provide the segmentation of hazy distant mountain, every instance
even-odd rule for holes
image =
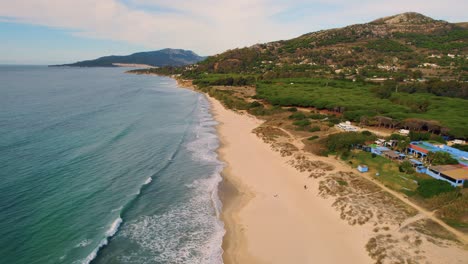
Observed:
[[[204,59],[205,57],[200,56],[189,50],[177,49],[168,49],[170,48],[156,51],[140,52],[125,56],[114,56],[116,55],[102,57],[92,60],[81,61],[69,64],[57,65],[54,66],[64,66],[87,67],[115,67],[115,63],[126,64],[144,64],[157,67],[168,66],[181,66],[196,63]]]

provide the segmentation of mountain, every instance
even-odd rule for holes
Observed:
[[[196,63],[204,59],[205,58],[196,54],[192,51],[180,49],[163,49],[158,51],[140,52],[125,56],[107,56],[92,60],[81,61],[74,63],[54,66],[65,66],[88,67],[115,67],[115,64],[143,64],[157,67],[170,66],[181,66]]]
[[[283,74],[288,73],[321,72],[325,74],[336,71],[342,74],[351,74],[362,69],[374,73],[370,76],[379,76],[378,72],[387,73],[382,75],[393,75],[397,72],[402,73],[409,73],[417,70],[422,71],[423,76],[441,77],[447,79],[467,79],[468,32],[467,23],[452,23],[433,19],[418,13],[411,12],[378,19],[364,24],[358,24],[336,29],[323,30],[302,35],[296,38],[255,45],[250,47],[235,49],[210,57],[199,64],[198,71],[204,72],[229,73]]]

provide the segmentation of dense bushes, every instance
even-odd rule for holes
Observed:
[[[271,104],[290,107],[314,107],[318,109],[325,109],[341,114],[347,120],[358,122],[365,118],[370,126],[374,117],[381,116],[389,117],[393,119],[391,124],[382,125],[393,128],[399,127],[403,128],[407,126],[411,131],[428,131],[463,138],[468,137],[468,119],[466,115],[466,100],[457,98],[441,97],[425,93],[416,93],[412,94],[397,92],[393,92],[390,98],[386,99],[378,98],[372,91],[373,85],[347,81],[320,79],[277,79],[273,81],[262,81],[257,83],[257,98],[266,100]],[[320,119],[325,116],[311,114],[309,118]],[[426,120],[423,122],[412,122],[412,120]]]
[[[468,153],[468,145],[465,145],[456,144],[452,145],[452,147],[463,151],[467,151]]]
[[[229,77],[213,79],[197,79],[192,82],[195,84],[201,86],[217,86],[215,85],[224,86],[239,86],[252,85],[256,82],[255,78],[251,76],[247,77],[241,77],[237,76],[239,77]]]
[[[373,41],[369,42],[366,46],[367,48],[381,52],[411,52],[412,50],[408,47],[396,41],[395,41],[388,39],[380,39]]]
[[[448,182],[440,180],[430,179],[426,179],[424,180],[420,180],[418,183],[419,185],[417,189],[417,193],[421,196],[425,198],[429,198],[435,196],[439,194],[448,192],[455,191],[454,187],[451,186]]]
[[[289,119],[297,120],[301,120],[306,119],[306,115],[302,112],[297,112],[293,113],[293,114],[289,116]]]
[[[344,132],[330,135],[326,140],[325,144],[329,152],[343,152],[350,151],[354,147],[358,145],[363,145],[366,141],[370,141],[375,140],[375,135],[366,135],[362,133],[354,132]]]
[[[310,128],[307,130],[310,132],[316,132],[321,130],[319,126],[314,126]]]
[[[298,120],[293,122],[293,125],[300,127],[300,128],[304,128],[310,125],[312,123],[308,120],[304,119],[302,120]]]
[[[440,151],[438,152],[429,152],[427,156],[428,161],[433,165],[440,165],[457,164],[459,163],[458,160],[454,159],[449,153]]]
[[[451,51],[455,49],[459,49],[466,48],[468,45],[465,41],[459,41],[462,40],[466,40],[468,37],[468,30],[464,29],[456,29],[449,31],[445,32],[438,35],[430,34],[432,35],[427,35],[416,33],[397,33],[394,35],[398,38],[403,38],[409,41],[413,44],[418,47],[447,52]]]
[[[399,171],[402,172],[409,174],[411,174],[415,172],[415,171],[411,163],[410,162],[405,160],[405,161],[402,162],[399,166]]]
[[[398,89],[399,91],[409,93],[430,93],[439,96],[444,96],[458,98],[468,99],[468,83],[464,82],[453,81],[444,81],[435,79],[424,82],[416,82],[401,84],[399,84]]]

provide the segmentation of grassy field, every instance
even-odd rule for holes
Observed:
[[[349,159],[352,163],[353,168],[357,168],[358,164],[366,164],[369,168],[369,172],[367,172],[385,185],[392,189],[406,193],[411,193],[416,191],[418,185],[415,181],[425,178],[429,177],[408,174],[403,173],[399,171],[398,164],[397,162],[394,162],[386,158],[379,156],[372,157],[371,153],[362,151],[354,151]],[[379,176],[376,176],[376,173],[379,173]]]
[[[289,106],[314,107],[320,109],[332,109],[341,108],[344,112],[345,118],[358,122],[361,116],[373,117],[379,115],[390,117],[399,121],[409,118],[416,118],[439,121],[442,126],[449,128],[451,134],[458,137],[468,137],[468,121],[467,100],[455,98],[442,97],[429,94],[418,93],[413,94],[405,93],[392,93],[390,97],[385,99],[380,98],[373,92],[377,85],[341,80],[315,79],[302,78],[298,79],[278,79],[270,81],[261,81],[257,83],[257,97],[276,105]],[[417,109],[416,105],[426,105],[425,110]]]

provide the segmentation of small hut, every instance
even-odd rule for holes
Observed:
[[[363,166],[362,164],[358,166],[357,169],[358,171],[362,173],[367,172],[368,172],[368,166],[364,165]]]

